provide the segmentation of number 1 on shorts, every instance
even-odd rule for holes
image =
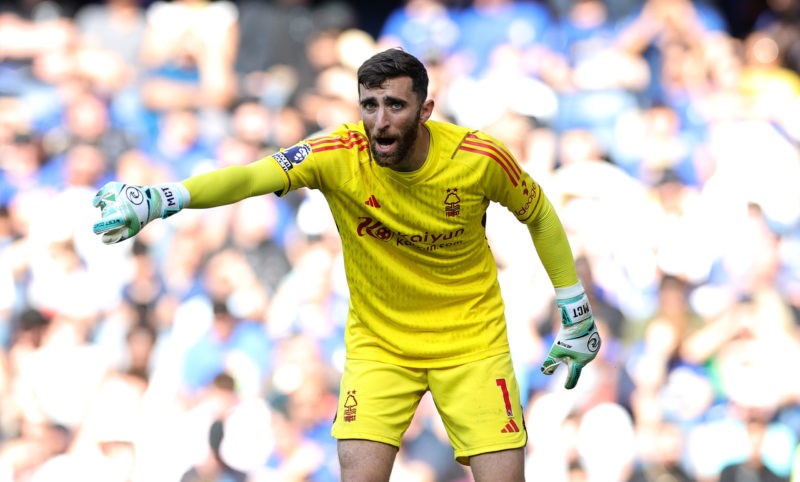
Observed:
[[[506,382],[506,379],[502,378],[498,378],[496,381],[496,385],[501,389],[505,406],[506,412],[508,417],[513,417],[513,411],[508,390]]]

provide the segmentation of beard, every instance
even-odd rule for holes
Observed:
[[[419,118],[419,114],[410,118],[408,122],[400,127],[399,135],[390,134],[386,131],[378,132],[367,132],[370,144],[370,149],[374,160],[379,166],[392,168],[400,166],[409,161],[408,157],[417,139],[418,135],[417,122]],[[393,144],[391,152],[383,152],[379,147],[382,141],[391,140]]]

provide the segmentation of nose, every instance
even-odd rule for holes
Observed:
[[[386,109],[382,107],[377,109],[375,120],[375,126],[376,130],[380,131],[384,130],[388,128],[390,123],[389,120],[389,115]]]

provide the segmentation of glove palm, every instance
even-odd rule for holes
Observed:
[[[107,244],[113,244],[132,237],[139,233],[146,224],[157,218],[166,218],[178,212],[186,205],[188,197],[188,191],[179,184],[164,184],[153,186],[138,186],[115,182],[109,182],[100,189],[93,199],[93,206],[100,208],[101,212],[101,219],[93,225],[93,232],[102,236],[102,241]]]
[[[601,345],[601,340],[596,328],[595,322],[587,296],[581,287],[579,293],[569,297],[557,297],[557,303],[561,316],[561,326],[555,340],[550,349],[547,357],[540,368],[545,375],[552,375],[560,364],[564,363],[568,369],[568,373],[565,388],[571,389],[576,386],[583,367],[589,363],[596,357]]]

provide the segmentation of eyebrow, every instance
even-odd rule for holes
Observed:
[[[381,98],[384,102],[389,103],[396,103],[407,104],[410,102],[405,99],[394,96],[386,95]],[[358,103],[363,104],[367,102],[374,102],[378,100],[377,96],[372,96],[366,97],[360,100]]]

